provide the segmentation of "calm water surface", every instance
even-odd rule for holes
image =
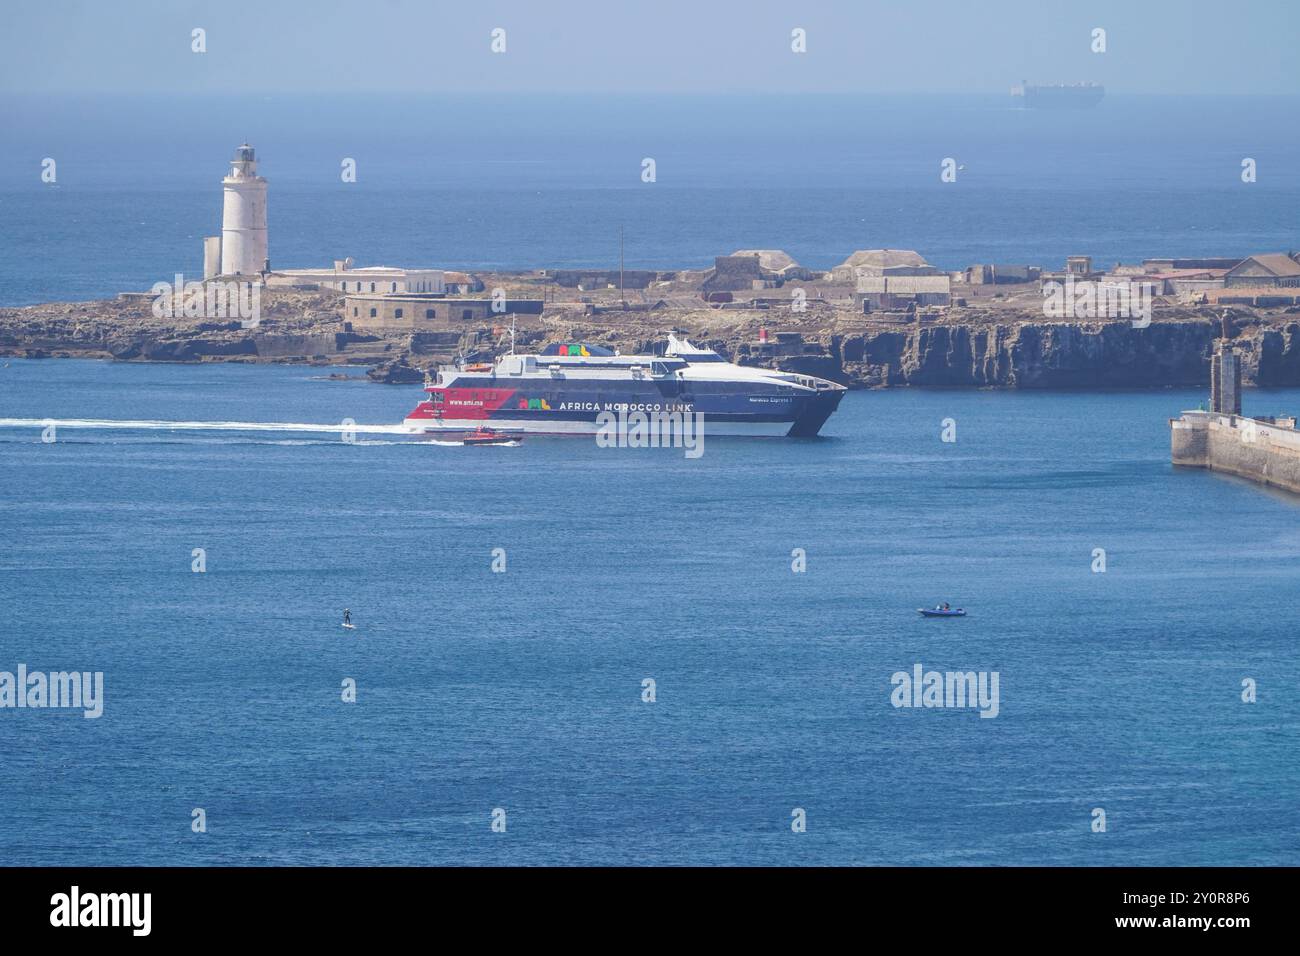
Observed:
[[[1300,502],[1238,481],[1169,466],[1167,417],[1202,400],[1199,391],[1087,394],[902,391],[850,393],[819,441],[710,440],[698,461],[669,450],[606,450],[584,439],[529,439],[517,448],[464,449],[362,431],[354,445],[327,433],[60,427],[51,445],[32,426],[0,427],[1,668],[103,670],[107,702],[98,721],[65,711],[0,710],[0,861],[19,863],[501,863],[1300,864],[1300,767],[1296,596],[1300,582]],[[394,424],[418,399],[418,390],[322,380],[313,368],[10,361],[0,372],[0,418]],[[890,676],[919,662],[927,668],[1000,672],[1000,714],[892,708]],[[1296,392],[1248,393],[1248,412],[1300,409]],[[921,621],[914,609],[943,600],[971,609],[966,620]],[[1108,833],[1090,833],[1092,808],[1106,808]],[[190,833],[193,808],[206,809],[209,833]],[[358,703],[340,702],[340,681],[355,678]],[[1258,681],[1259,703],[1240,702],[1245,677]],[[807,810],[808,832],[790,832],[794,807]],[[940,442],[940,421],[955,418],[958,441]],[[489,829],[494,807],[507,809],[507,833]],[[191,573],[192,549],[206,549],[207,573]],[[491,573],[492,549],[506,549],[507,573]],[[792,549],[806,549],[807,573],[791,573]],[[643,679],[657,681],[657,703],[641,702]],[[1091,572],[1094,548],[1106,549],[1107,573]],[[352,608],[356,633],[338,627],[342,607]]]

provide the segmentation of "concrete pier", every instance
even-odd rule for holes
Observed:
[[[1211,355],[1211,407],[1209,411],[1188,411],[1171,421],[1171,459],[1174,466],[1199,467],[1228,473],[1300,495],[1300,436],[1294,417],[1246,417],[1242,415],[1242,378],[1241,357],[1235,349],[1233,324],[1226,313],[1221,320],[1221,334]]]
[[[1300,435],[1293,418],[1259,419],[1207,411],[1189,411],[1170,421],[1172,463],[1177,466],[1200,467],[1227,473],[1300,494]]]

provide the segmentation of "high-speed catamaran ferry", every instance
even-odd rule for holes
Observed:
[[[405,425],[416,432],[466,431],[485,425],[496,429],[548,434],[596,434],[601,413],[702,414],[706,435],[814,437],[838,406],[846,390],[842,385],[813,376],[735,365],[711,350],[694,347],[687,339],[670,334],[662,355],[623,355],[595,344],[550,344],[539,355],[507,353],[492,363],[444,365],[424,388],[428,395],[405,419]]]

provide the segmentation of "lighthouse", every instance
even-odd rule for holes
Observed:
[[[225,275],[258,275],[268,268],[267,220],[267,180],[258,175],[254,147],[245,143],[236,148],[229,173],[223,180],[224,201],[220,261],[220,272]]]

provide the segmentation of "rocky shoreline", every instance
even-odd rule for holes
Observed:
[[[859,388],[912,386],[982,388],[1130,388],[1202,386],[1207,382],[1211,348],[1225,312],[1222,308],[1175,306],[1157,308],[1154,321],[1143,329],[1126,320],[1045,320],[1033,291],[915,315],[865,314],[820,300],[801,313],[773,308],[719,308],[676,300],[665,307],[623,309],[619,303],[548,301],[543,314],[518,317],[517,347],[531,349],[552,341],[585,340],[633,352],[646,349],[668,328],[680,329],[737,362],[816,374]],[[128,295],[111,300],[0,309],[0,355],[34,358],[75,357],[125,361],[294,363],[365,368],[374,381],[401,384],[423,381],[425,370],[462,354],[483,359],[509,347],[500,325],[464,323],[409,330],[355,330],[344,320],[343,297],[330,291],[266,290],[258,327],[245,329],[240,322],[154,318],[146,298]],[[1230,309],[1247,384],[1265,387],[1300,386],[1300,309]],[[494,277],[517,294],[539,295],[536,282],[516,275]]]

